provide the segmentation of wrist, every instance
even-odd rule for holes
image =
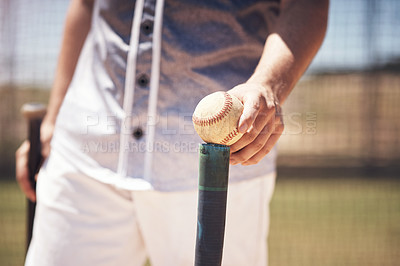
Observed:
[[[270,101],[272,101],[277,104],[281,103],[280,102],[278,91],[276,86],[274,87],[267,82],[266,81],[262,81],[252,78],[250,78],[246,83],[246,84],[259,87],[260,89],[261,87],[262,92],[266,99],[270,99]]]
[[[47,111],[43,119],[43,122],[41,123],[54,126],[55,125],[59,110],[62,103],[62,99],[53,99],[55,98],[51,96],[47,107]]]
[[[47,113],[44,117],[42,121],[42,127],[54,127],[56,122],[56,118],[57,116],[50,113]]]
[[[283,103],[286,97],[284,96],[286,95],[285,91],[287,91],[291,87],[290,82],[286,82],[284,80],[286,79],[279,79],[271,77],[269,77],[265,75],[261,77],[256,75],[252,75],[246,83],[257,84],[262,87],[266,90],[274,95],[274,98],[277,103]]]

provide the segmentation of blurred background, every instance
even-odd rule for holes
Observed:
[[[271,205],[271,225],[269,241],[270,265],[400,265],[400,16],[400,0],[331,0],[329,23],[326,39],[316,58],[284,106],[286,128],[279,144],[279,175],[274,196]],[[64,0],[1,0],[0,5],[0,242],[0,265],[23,265],[25,249],[25,200],[14,179],[14,152],[26,136],[26,124],[19,111],[23,103],[30,101],[46,102],[54,73],[68,1]]]

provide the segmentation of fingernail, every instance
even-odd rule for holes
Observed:
[[[246,132],[248,127],[246,123],[243,123],[239,128],[239,132],[244,133]]]

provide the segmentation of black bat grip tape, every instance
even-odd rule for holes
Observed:
[[[35,177],[39,169],[41,162],[42,158],[41,153],[40,130],[41,122],[42,122],[42,118],[36,118],[38,119],[33,119],[29,121],[29,134],[28,138],[30,142],[29,157],[28,165],[29,173],[29,180],[31,184],[31,186],[35,189],[36,186]]]

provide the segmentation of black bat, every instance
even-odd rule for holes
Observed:
[[[28,160],[29,180],[31,185],[33,189],[36,189],[36,184],[35,177],[38,172],[40,166],[42,162],[41,148],[40,135],[40,128],[42,120],[46,112],[46,108],[43,104],[37,103],[28,103],[23,105],[21,111],[24,116],[28,122],[28,139],[30,143],[30,147]],[[27,248],[29,245],[32,237],[33,223],[35,212],[36,203],[28,200],[27,216]]]
[[[195,262],[195,266],[217,266],[221,265],[223,249],[225,225],[229,167],[230,148],[228,146],[215,144],[200,144],[199,175],[197,233],[196,241]]]

